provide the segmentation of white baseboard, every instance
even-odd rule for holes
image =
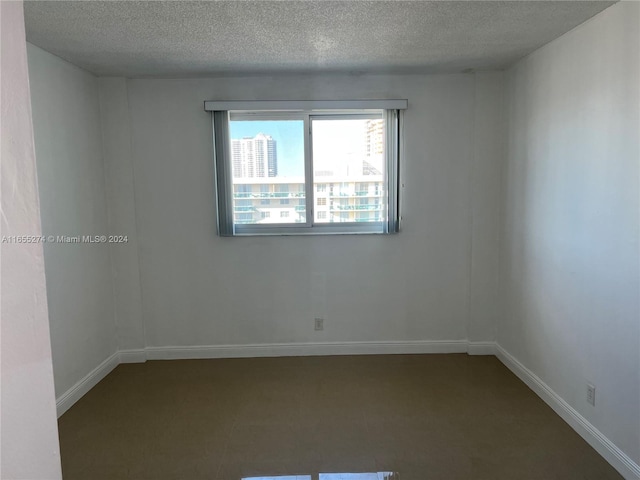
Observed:
[[[627,480],[640,480],[640,466],[621,450],[586,419],[530,370],[497,343],[495,347],[497,357],[517,376],[526,384],[540,397],[565,421],[579,434]]]
[[[496,355],[496,346],[495,342],[488,342],[468,342],[467,353],[470,355]]]
[[[145,349],[136,349],[134,350],[121,350],[118,352],[119,358],[119,363],[125,364],[128,363],[142,363],[146,362],[147,358]]]
[[[56,400],[57,417],[59,417],[64,413],[90,390],[116,367],[120,363],[119,354],[117,352],[111,355],[63,394]]]
[[[357,355],[380,354],[414,354],[443,353],[467,353],[467,343],[464,339],[458,341],[407,341],[385,342],[351,342],[317,343],[261,344],[234,345],[198,346],[179,346],[149,347],[145,349],[147,359],[152,360],[187,359],[235,358],[264,357],[297,356]]]

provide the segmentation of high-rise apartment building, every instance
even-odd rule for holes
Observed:
[[[260,133],[254,137],[247,137],[231,140],[231,148],[233,171],[234,178],[258,178],[273,177],[277,176],[277,155],[276,142],[271,136]]]
[[[305,183],[304,178],[291,177],[287,178],[259,179],[235,182],[233,186],[234,220],[236,224],[299,223],[306,221],[306,195],[313,195],[314,223],[366,222],[380,222],[386,218],[385,187],[382,175],[365,174],[348,178],[333,178],[319,179],[313,182],[313,192],[305,192]]]
[[[362,175],[380,175],[382,170],[384,147],[384,122],[380,119],[366,121],[364,126],[365,130],[365,157],[363,160],[363,166]]]

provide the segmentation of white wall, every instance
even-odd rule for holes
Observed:
[[[114,287],[115,314],[118,337],[118,347],[122,350],[137,350],[145,347],[144,328],[142,321],[141,287],[140,282],[136,220],[135,215],[135,201],[129,109],[125,78],[99,78],[100,107],[107,200],[109,215],[109,230],[112,235],[127,236],[127,243],[115,243],[110,246]]]
[[[98,78],[32,45],[28,45],[28,53],[43,233],[47,235],[105,235],[109,233],[107,215],[100,118]],[[47,243],[44,249],[47,277],[47,287],[56,394],[60,396],[117,350],[117,341],[114,314],[112,275],[108,244],[75,244]]]
[[[61,475],[47,306],[47,295],[45,283],[43,249],[41,243],[23,244],[1,243],[1,343],[2,385],[0,403],[1,445],[0,477],[4,479],[60,479]],[[1,88],[0,96],[1,152],[1,236],[28,235],[40,236],[41,232],[32,127],[27,60],[22,2],[0,2]]]
[[[502,287],[506,310],[498,326],[498,342],[637,463],[640,463],[640,443],[639,174],[640,97],[639,56],[640,3],[623,1],[519,62],[507,72],[507,166],[505,180]],[[586,403],[587,381],[597,386],[595,408]]]
[[[130,120],[123,108],[121,122],[131,122],[136,211],[144,325],[148,346],[415,340],[466,340],[471,326],[475,339],[492,339],[494,319],[490,304],[495,298],[496,282],[483,283],[495,273],[482,274],[483,263],[471,264],[472,250],[497,257],[497,209],[493,208],[494,197],[471,188],[472,183],[498,193],[500,177],[484,174],[484,163],[494,173],[500,162],[495,149],[486,148],[474,131],[476,120],[484,123],[477,133],[492,140],[501,129],[501,110],[492,103],[500,94],[500,73],[477,81],[474,75],[410,76],[354,75],[258,77],[159,80],[147,79],[127,80],[127,91],[111,87],[107,103],[129,103]],[[402,176],[406,187],[402,193],[403,232],[396,236],[348,236],[221,238],[216,236],[210,116],[202,110],[204,99],[295,99],[408,98]],[[319,313],[326,317],[324,332],[313,332],[313,317]],[[480,248],[472,244],[472,230],[477,232]]]
[[[470,192],[472,200],[470,214],[471,231],[469,240],[470,250],[470,286],[468,339],[472,342],[494,342],[497,318],[500,314],[501,297],[499,289],[499,244],[501,199],[501,180],[504,156],[503,148],[504,138],[504,84],[502,72],[484,72],[476,74],[474,119],[475,127],[473,138],[474,155],[471,176]]]

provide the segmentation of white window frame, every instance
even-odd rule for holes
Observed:
[[[367,100],[359,101],[245,102],[205,102],[205,110],[212,112],[215,180],[217,203],[217,228],[219,236],[269,235],[350,234],[387,234],[399,232],[399,166],[402,113],[408,106],[406,100]],[[305,201],[306,223],[233,224],[233,180],[230,149],[229,120],[303,120],[304,130],[305,177]],[[385,169],[383,177],[387,193],[384,199],[387,215],[386,222],[314,222],[315,195],[313,179],[312,136],[312,121],[324,119],[343,119],[347,118],[383,118],[385,122]]]

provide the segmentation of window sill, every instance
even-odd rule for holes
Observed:
[[[381,222],[372,222],[365,224],[355,224],[351,223],[337,224],[315,224],[311,226],[285,225],[236,225],[234,231],[234,236],[302,236],[325,235],[338,235],[389,234],[386,230],[386,224]]]

